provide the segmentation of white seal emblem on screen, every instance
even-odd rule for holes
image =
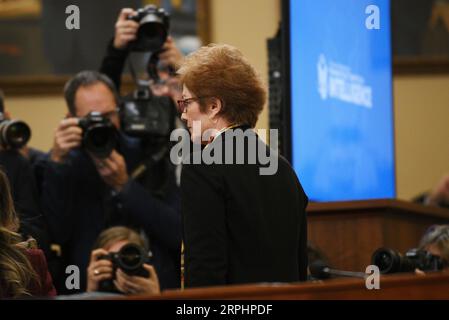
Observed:
[[[371,109],[373,105],[373,101],[372,87],[365,83],[365,78],[361,75],[353,73],[349,66],[327,59],[324,54],[320,54],[318,58],[317,67],[318,92],[322,100],[325,100],[331,98],[344,102]]]

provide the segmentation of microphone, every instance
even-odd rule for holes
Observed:
[[[309,269],[312,276],[317,279],[327,279],[331,277],[332,276],[342,277],[363,278],[363,280],[366,276],[366,274],[362,272],[357,272],[347,271],[332,269],[323,261],[321,260],[316,260],[311,264],[309,265]]]

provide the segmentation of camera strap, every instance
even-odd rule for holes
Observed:
[[[129,55],[127,61],[128,59],[128,66],[132,77],[135,84],[138,88],[141,87],[149,87],[150,83],[150,81],[142,79],[139,79],[135,70],[134,66],[132,62],[131,55]]]
[[[159,61],[159,52],[155,52],[153,53],[152,53],[148,61],[146,70],[150,78],[151,79],[156,83],[160,83],[160,79],[157,68]]]
[[[133,179],[137,179],[143,175],[147,170],[149,168],[158,163],[164,158],[168,151],[168,147],[164,146],[156,153],[155,153],[148,157],[147,156],[145,161],[144,161],[139,165],[137,167],[132,173],[131,176]]]
[[[151,81],[155,81],[153,82],[158,83],[161,81],[158,72],[159,57],[160,51],[152,53],[151,54],[146,65],[146,71],[149,77],[149,80],[139,79],[135,70],[134,66],[132,62],[131,55],[128,56],[128,66],[133,79],[136,86],[149,86]]]
[[[134,181],[138,181],[154,196],[160,199],[164,199],[166,197],[170,184],[171,178],[174,173],[171,168],[171,162],[166,158],[169,148],[167,147],[162,148],[150,157],[141,162],[132,172],[130,176]]]

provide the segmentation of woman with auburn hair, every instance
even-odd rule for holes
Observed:
[[[34,239],[23,242],[21,236],[17,233],[20,223],[16,213],[10,191],[9,182],[4,172],[0,170],[0,298],[52,297],[56,295],[52,280],[47,268],[46,258],[41,250],[36,248]]]
[[[288,162],[265,144],[253,130],[266,101],[266,90],[255,70],[239,50],[229,45],[211,45],[201,48],[187,57],[178,72],[183,85],[183,98],[178,104],[194,145],[201,144],[202,148],[196,148],[183,168],[181,179],[184,244],[184,274],[185,286],[190,287],[262,282],[289,282],[305,280],[307,275],[306,220],[305,210],[308,200],[295,173]]]

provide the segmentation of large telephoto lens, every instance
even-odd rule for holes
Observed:
[[[25,122],[18,120],[5,120],[0,125],[0,142],[3,147],[17,149],[21,148],[27,144],[31,136],[31,130],[29,126]]]
[[[372,264],[378,266],[381,273],[384,274],[400,272],[401,270],[401,255],[395,251],[390,249],[384,248],[380,248],[373,253],[372,258]]]
[[[161,49],[167,38],[167,31],[164,26],[162,22],[156,19],[152,19],[152,15],[147,15],[141,22],[138,32],[138,36],[140,47],[144,48],[147,51],[155,52]]]

